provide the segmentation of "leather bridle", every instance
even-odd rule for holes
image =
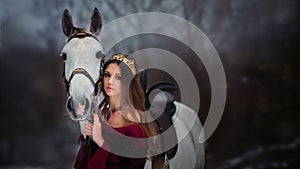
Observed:
[[[63,79],[64,79],[63,84],[65,87],[67,96],[69,97],[70,95],[70,85],[71,81],[75,75],[80,74],[81,74],[88,78],[91,83],[94,87],[94,96],[97,96],[102,85],[102,80],[103,74],[102,70],[104,65],[104,59],[105,55],[100,51],[101,52],[98,52],[96,57],[100,58],[100,70],[98,80],[95,82],[93,78],[91,76],[85,69],[81,68],[77,68],[74,70],[73,70],[69,79],[66,78],[65,71],[65,61],[64,63],[64,70],[62,75]],[[70,37],[67,42],[74,38],[80,38],[91,37],[100,42],[98,38],[94,35],[90,33],[86,32],[78,32]],[[66,60],[66,54],[62,52],[62,56],[64,60]]]

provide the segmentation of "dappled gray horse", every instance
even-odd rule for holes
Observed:
[[[103,97],[100,92],[101,80],[101,71],[104,61],[103,49],[98,37],[100,33],[102,25],[101,17],[99,11],[95,8],[91,17],[90,29],[75,28],[73,24],[72,18],[67,9],[64,11],[62,19],[62,26],[64,34],[67,38],[67,42],[63,48],[61,55],[64,60],[64,71],[63,76],[68,98],[66,104],[67,111],[71,119],[75,121],[79,121],[81,130],[84,124],[88,120],[92,120],[91,114],[98,111],[98,106]],[[176,154],[169,158],[166,154],[165,159],[165,167],[169,167],[172,169],[196,169],[203,168],[205,156],[204,145],[199,142],[200,130],[202,129],[202,125],[195,111],[181,103],[171,100],[172,103],[175,107],[171,121],[176,132],[177,142],[177,147]],[[152,107],[164,107],[165,105],[160,103],[165,103],[164,95],[160,93],[153,96],[151,104],[152,110],[156,109]],[[80,105],[84,105],[84,113],[78,114],[76,110]],[[148,159],[144,168],[151,168],[151,163]],[[167,151],[176,145],[171,144],[165,147]],[[167,132],[161,133],[166,138],[164,142],[168,141]]]

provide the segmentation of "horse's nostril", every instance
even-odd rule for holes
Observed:
[[[91,112],[91,103],[90,102],[86,97],[85,102],[85,111],[87,114],[86,113],[87,117],[87,120],[91,122],[93,122],[93,118],[92,118],[91,114],[90,110]]]
[[[72,116],[76,118],[77,116],[76,117],[74,102],[73,104],[72,98],[69,98],[67,101],[67,109],[70,113]]]
[[[85,111],[89,110],[90,108],[90,104],[88,99],[86,97],[85,102]]]

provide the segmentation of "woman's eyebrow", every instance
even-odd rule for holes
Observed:
[[[115,73],[115,75],[117,75],[121,76],[121,73]]]

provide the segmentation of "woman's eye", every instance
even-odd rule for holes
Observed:
[[[104,73],[104,77],[110,77],[110,74],[108,73]]]
[[[115,77],[116,80],[121,80],[122,78],[122,77],[118,75],[116,76]]]

